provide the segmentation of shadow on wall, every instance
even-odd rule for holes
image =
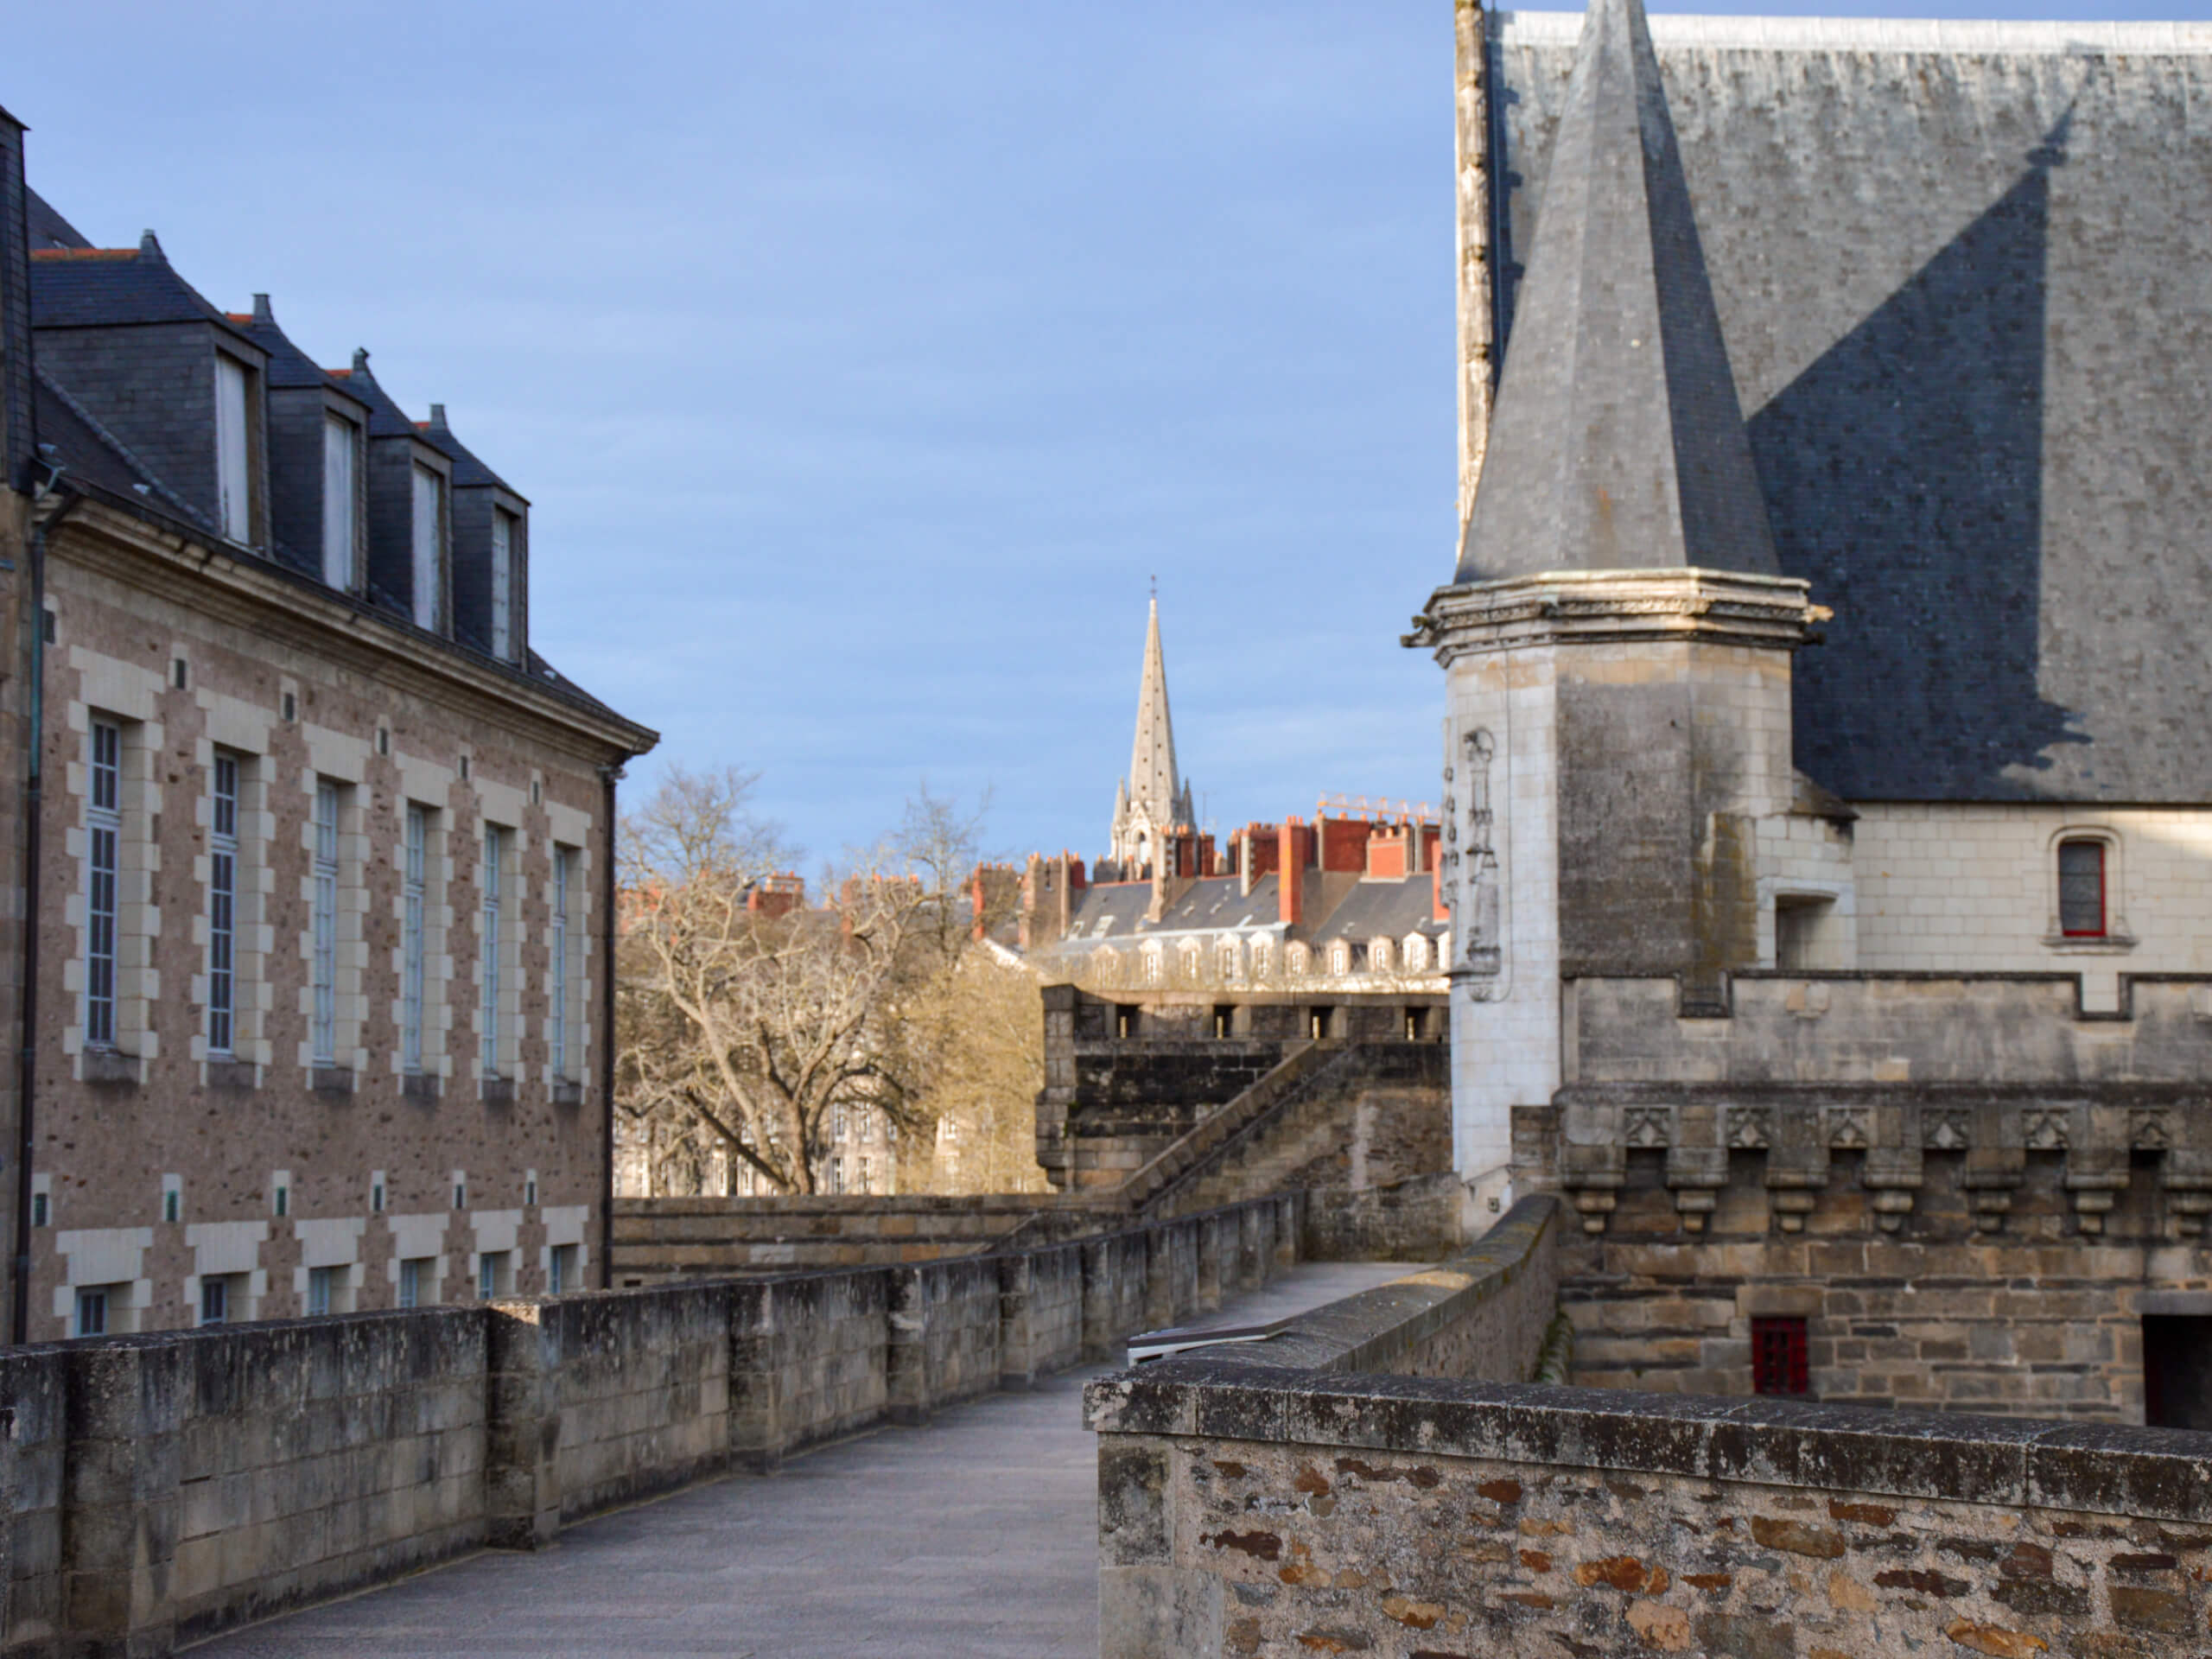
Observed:
[[[2071,111],[2028,158],[2031,170],[1882,306],[1760,410],[1748,428],[1783,571],[1810,581],[1814,601],[1834,607],[1826,646],[1801,655],[1795,673],[1795,741],[1798,765],[1846,798],[2035,798],[2005,767],[2044,768],[2046,746],[2089,740],[2069,728],[2069,711],[2038,696],[2047,238],[2051,170],[2063,164]]]

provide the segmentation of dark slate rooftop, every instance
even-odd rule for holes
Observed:
[[[347,393],[359,399],[369,410],[369,433],[372,437],[409,436],[430,446],[430,439],[380,385],[369,366],[369,353],[365,349],[357,349],[349,369],[325,371]]]
[[[230,315],[231,322],[244,330],[267,354],[266,383],[273,389],[321,389],[337,391],[366,408],[364,400],[347,381],[331,375],[294,343],[276,321],[266,295],[255,296],[255,311],[249,315]]]
[[[1462,582],[1560,570],[1694,566],[1777,575],[1775,553],[1641,0],[1592,0],[1548,167],[1548,200],[1489,436],[1488,450],[1456,577]]]
[[[430,404],[430,420],[415,423],[419,436],[453,461],[452,482],[455,487],[494,486],[519,498],[517,492],[455,437],[446,416],[444,404]]]
[[[41,371],[35,393],[35,411],[41,455],[73,483],[88,485],[128,502],[133,500],[185,521],[203,533],[212,528],[198,509],[168,488],[54,380]]]
[[[30,279],[34,326],[39,329],[209,321],[242,339],[250,339],[231,318],[200,296],[167,261],[154,234],[149,231],[136,249],[34,248],[31,254]]]
[[[1781,566],[1836,612],[1823,644],[1796,658],[1796,762],[1847,799],[2204,802],[2212,791],[2212,562],[2204,554],[2212,433],[2212,27],[2204,24],[1992,24],[1662,17],[1650,25],[1691,203]],[[1583,20],[1576,14],[1491,16],[1493,120],[1503,149],[1491,173],[1508,191],[1497,248],[1503,326],[1513,327]]]
[[[27,189],[26,215],[29,246],[33,249],[50,248],[89,249],[92,244],[35,190]]]
[[[1313,943],[1325,944],[1339,939],[1360,941],[1382,938],[1401,939],[1417,931],[1435,938],[1447,931],[1448,923],[1434,919],[1433,880],[1425,874],[1401,879],[1365,879],[1356,883],[1340,903],[1311,931]]]

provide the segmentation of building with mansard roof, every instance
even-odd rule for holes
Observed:
[[[7,411],[23,557],[9,564],[10,677],[0,687],[0,762],[28,784],[18,855],[33,900],[18,933],[0,940],[0,991],[22,985],[23,1065],[1,1090],[16,1154],[2,1200],[19,1242],[14,1334],[29,1340],[531,1293],[604,1282],[607,1217],[613,794],[624,763],[656,739],[565,677],[531,645],[530,502],[461,442],[440,404],[411,419],[356,352],[347,367],[326,368],[285,334],[266,296],[238,312],[207,302],[147,232],[134,246],[96,247],[23,185],[18,142],[6,154],[27,238],[0,270],[8,373],[29,370],[29,395]]]
[[[1446,671],[1442,890],[1451,914],[1454,1155],[1474,1192],[1560,1191],[1586,1235],[1566,1293],[1583,1336],[1582,1380],[1733,1393],[1797,1375],[1824,1397],[2212,1423],[2212,1127],[2196,1106],[2212,1072],[2212,711],[2202,542],[2212,443],[2212,162],[2194,114],[2212,91],[2212,28],[2177,24],[1843,22],[1645,17],[1639,0],[1595,0],[1584,17],[1462,10],[1459,73],[1461,518],[1456,566],[1408,639]],[[1975,1287],[2050,1278],[2097,1286],[2094,1307],[1998,1310]]]

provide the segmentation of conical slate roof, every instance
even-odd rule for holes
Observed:
[[[1176,821],[1179,790],[1156,597],[1151,604],[1128,785],[1130,802],[1158,823]]]
[[[1510,335],[1482,476],[1462,543],[1456,580],[1463,583],[1558,570],[1698,566],[1775,575],[1778,566],[1687,188],[1681,157],[1641,0],[1591,0],[1543,192],[1535,238]]]

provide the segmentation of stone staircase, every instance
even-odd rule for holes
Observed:
[[[1418,1169],[1392,1166],[1389,1180],[1449,1166],[1448,1109],[1445,1103],[1448,1050],[1440,1043],[1324,1042],[1303,1045],[1271,1071],[1135,1172],[1117,1194],[1141,1216],[1180,1215],[1306,1184],[1331,1187],[1363,1187],[1363,1134],[1373,1127],[1360,1123],[1362,1101],[1377,1096],[1434,1095],[1436,1147]]]

